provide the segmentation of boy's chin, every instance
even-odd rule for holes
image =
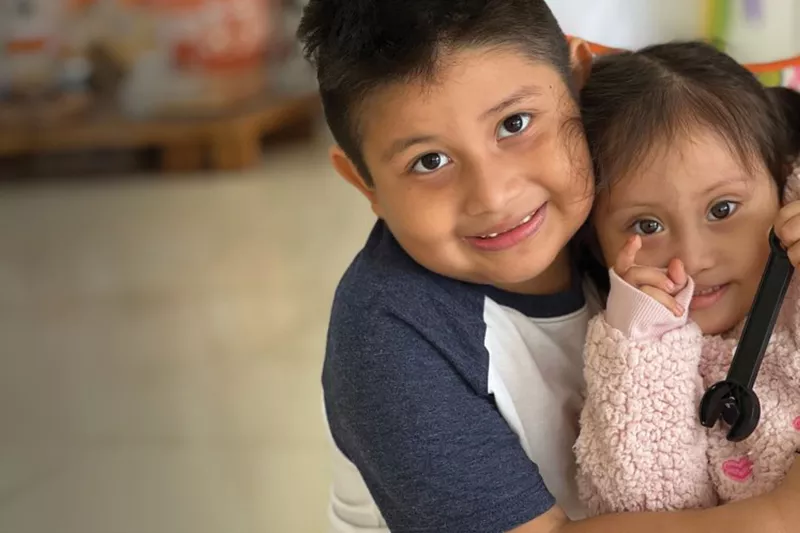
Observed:
[[[526,294],[550,294],[560,292],[569,287],[569,277],[571,270],[567,264],[568,256],[559,252],[559,250],[545,241],[534,246],[530,243],[525,243],[514,249],[493,253],[467,248],[461,243],[451,248],[441,247],[422,247],[404,246],[405,250],[422,266],[443,276],[481,285],[489,285],[511,292]],[[553,249],[550,253],[545,252],[547,248]]]
[[[421,263],[425,267],[443,276],[478,285],[487,285],[510,292],[524,294],[544,294],[558,292],[559,287],[552,288],[553,282],[543,276],[543,268],[537,268],[529,263],[519,262],[506,265],[504,261],[499,259],[492,264],[474,264],[470,269],[464,269],[464,263],[457,266],[441,264],[435,265]]]
[[[484,273],[485,283],[510,292],[525,294],[551,294],[563,291],[569,287],[570,279],[569,275],[570,269],[553,268],[554,264],[537,265],[537,261],[533,260],[529,262],[518,262],[507,265],[499,264]]]

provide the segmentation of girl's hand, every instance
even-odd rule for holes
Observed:
[[[795,201],[787,204],[780,210],[774,225],[774,230],[776,235],[781,241],[793,266],[796,268],[800,265],[800,201]]]
[[[624,281],[648,295],[663,305],[677,316],[684,315],[685,309],[676,301],[675,296],[687,285],[688,279],[682,262],[676,258],[671,261],[666,270],[653,267],[636,265],[635,258],[642,245],[642,240],[638,234],[630,238],[619,254],[615,265],[614,270]],[[798,256],[800,259],[800,247],[798,247]]]

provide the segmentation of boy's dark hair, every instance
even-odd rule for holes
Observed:
[[[726,54],[703,42],[674,42],[647,47],[637,52],[625,52],[597,58],[587,83],[581,91],[581,111],[593,161],[598,188],[611,186],[614,181],[636,170],[657,146],[665,146],[698,126],[707,128],[722,138],[748,171],[763,162],[781,191],[790,172],[790,161],[797,155],[800,108],[800,97],[790,89],[766,89],[753,74]]]
[[[305,56],[316,65],[321,96],[327,122],[336,141],[357,167],[363,178],[371,185],[372,179],[361,152],[361,139],[359,129],[359,106],[374,89],[389,83],[434,78],[439,55],[448,49],[475,46],[514,46],[538,61],[544,61],[556,67],[573,92],[569,64],[569,49],[564,35],[544,0],[310,0],[305,10],[297,35],[304,45]]]

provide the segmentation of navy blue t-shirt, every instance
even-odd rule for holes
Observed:
[[[331,509],[334,531],[384,531],[383,518],[392,532],[437,533],[508,531],[551,509],[556,501],[575,519],[584,514],[575,494],[572,451],[581,404],[582,380],[581,350],[592,305],[587,305],[581,276],[573,275],[574,287],[563,293],[545,296],[526,296],[445,278],[418,265],[403,250],[380,220],[338,286],[333,306],[322,379],[326,414],[337,453],[355,466],[372,499],[368,504],[348,497],[347,481],[336,480]],[[365,509],[373,500],[379,512]]]

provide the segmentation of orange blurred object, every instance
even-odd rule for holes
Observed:
[[[48,40],[45,38],[29,38],[27,39],[21,39],[11,40],[6,43],[6,52],[10,54],[34,52],[42,50],[46,47]]]
[[[271,0],[127,0],[130,2],[156,10],[173,21],[169,32],[173,58],[178,69],[201,70],[211,73],[260,67],[263,63],[274,23],[274,13]]]

